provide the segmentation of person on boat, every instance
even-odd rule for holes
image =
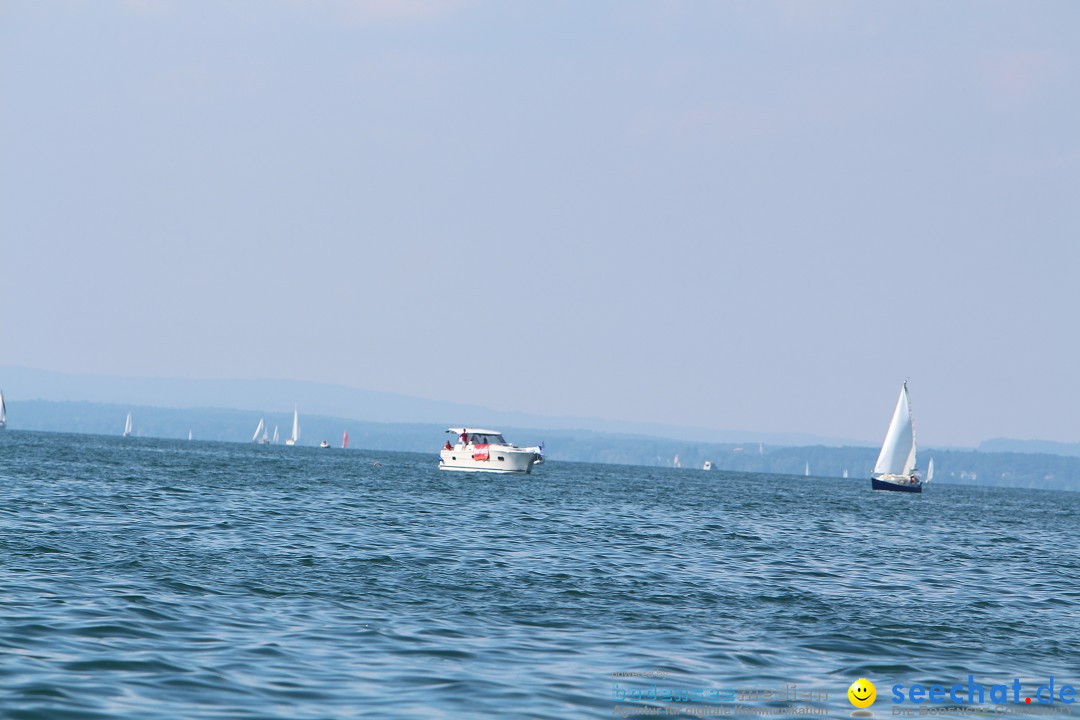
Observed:
[[[449,441],[446,441],[444,448],[444,449],[448,450],[452,450],[453,449]]]
[[[468,435],[466,430],[463,430],[463,431],[460,436],[461,443],[464,445],[468,445]]]

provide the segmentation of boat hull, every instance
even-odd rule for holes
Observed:
[[[922,483],[914,484],[901,484],[875,478],[871,478],[872,486],[872,490],[880,490],[911,493],[922,493]]]
[[[523,452],[519,450],[507,450],[491,449],[488,454],[488,459],[473,459],[472,450],[454,449],[440,451],[439,470],[466,472],[483,472],[507,474],[529,474],[536,463],[537,454],[531,452]]]

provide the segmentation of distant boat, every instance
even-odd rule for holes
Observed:
[[[322,448],[330,448],[330,445],[328,441],[325,440],[320,443],[319,447]]]
[[[712,464],[711,460],[706,460],[703,466],[703,470],[708,471],[712,470]]]
[[[928,464],[927,473],[924,484],[930,483],[933,478],[934,474],[934,462],[932,457]]]
[[[873,490],[887,490],[912,493],[921,493],[923,483],[919,472],[916,468],[916,444],[913,417],[905,380],[901,389],[897,404],[878,458],[871,476]]]
[[[804,471],[804,476],[808,476],[810,475],[810,471],[808,462],[807,460]]]
[[[272,438],[272,444],[279,444],[279,430],[276,424],[275,427]]]
[[[286,445],[293,446],[297,444],[300,436],[300,429],[298,417],[298,411],[294,406],[294,416],[291,437],[286,439]]]
[[[677,468],[681,467],[678,454],[677,453],[674,457],[673,462],[673,467]]]
[[[6,429],[7,420],[6,413],[6,406],[3,397],[2,389],[0,389],[0,430]]]
[[[124,428],[123,437],[130,437],[132,433],[132,413],[129,411],[127,414]]]
[[[849,477],[849,473],[847,469],[844,469],[842,475],[843,478],[847,478]]]
[[[191,430],[189,428],[188,439],[190,442],[193,438],[193,435]]]
[[[346,449],[348,445],[348,435],[347,431],[343,431],[342,449]]]
[[[254,433],[251,441],[261,444],[268,444],[269,440],[264,418],[261,418]]]

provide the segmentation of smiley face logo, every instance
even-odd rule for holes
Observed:
[[[860,708],[866,708],[873,704],[876,698],[876,689],[874,685],[864,678],[860,678],[851,685],[848,690],[848,697],[853,706]]]

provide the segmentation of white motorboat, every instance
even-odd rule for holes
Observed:
[[[447,441],[440,453],[439,469],[451,471],[509,473],[530,473],[534,465],[543,461],[542,446],[522,448],[507,442],[499,431],[471,428],[451,428],[446,431],[455,436],[455,443]]]
[[[325,440],[320,443],[319,447],[322,448],[327,449],[325,448],[330,448],[330,445],[328,441]]]
[[[703,470],[707,471],[711,471],[713,466],[711,460],[706,460],[703,466]]]

